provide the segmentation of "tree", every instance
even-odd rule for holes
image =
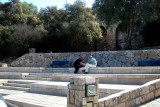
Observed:
[[[0,58],[4,56],[10,55],[11,50],[10,52],[11,46],[10,44],[11,42],[8,35],[10,35],[13,31],[13,26],[4,26],[0,25],[0,56],[1,54]]]
[[[155,20],[160,16],[159,12],[160,6],[160,1],[158,0],[119,0],[117,3],[117,0],[96,0],[93,7],[97,12],[100,19],[105,21],[108,26],[109,26],[114,23],[119,23],[119,22],[125,25],[126,33],[127,31],[129,45],[129,49],[131,49],[131,39],[133,27],[133,23],[138,21],[143,22],[148,22],[154,20]]]
[[[145,25],[143,30],[142,33],[144,36],[144,41],[146,46],[160,46],[160,38],[159,34],[160,22],[160,17],[158,20],[151,22],[150,22]]]
[[[85,8],[84,3],[79,0],[72,5],[67,5],[67,10],[61,10],[63,9],[57,10],[57,8],[55,7],[47,7],[46,9],[42,9],[40,13],[41,19],[44,20],[44,25],[45,27],[48,31],[49,38],[50,48],[53,51],[87,51],[91,50],[92,44],[97,40],[95,39],[101,38],[101,30],[95,16],[93,14],[91,9],[87,8]],[[56,48],[57,46],[57,50]]]
[[[22,6],[21,2],[18,0],[10,0],[11,6],[12,4],[11,10],[11,14],[22,14],[23,13]]]
[[[36,47],[36,44],[41,40],[42,36],[41,37],[41,32],[40,32],[33,27],[34,26],[23,24],[24,25],[20,24],[19,25],[15,25],[14,28],[15,28],[14,33],[11,34],[9,38],[11,41],[12,51],[13,55],[18,56],[22,55],[28,52],[29,48]]]
[[[72,46],[75,46],[75,44],[79,43],[80,40],[81,42],[80,41],[81,44],[76,46],[75,48],[76,49],[77,49],[81,48],[82,44],[85,48],[85,44],[87,47],[87,43],[89,46],[92,42],[94,44],[94,50],[95,48],[95,44],[96,40],[102,37],[101,30],[99,24],[96,20],[95,14],[94,16],[93,13],[92,9],[86,8],[85,9],[85,5],[79,0],[75,2],[75,4],[68,6],[68,10],[67,8],[69,14],[70,14],[69,20],[70,20],[71,31],[73,34],[71,35],[74,35],[71,42]]]
[[[37,6],[35,6],[31,3],[28,3],[24,1],[22,4],[22,9],[24,14],[33,15],[37,15],[38,11]]]
[[[7,2],[3,4],[0,4],[0,51],[1,55],[9,55],[5,53],[10,53],[10,55],[17,53],[16,55],[21,55],[25,53],[23,52],[27,52],[29,47],[26,46],[31,46],[39,48],[39,47],[40,46],[35,44],[39,44],[39,39],[37,38],[41,38],[44,34],[45,36],[45,31],[42,23],[37,16],[36,11],[35,9],[31,10],[33,8],[30,8],[31,7],[36,7],[32,5],[29,7],[30,9],[29,13],[30,12],[35,12],[32,14],[26,13],[26,12],[22,10],[22,3],[18,0],[10,0],[10,2]],[[19,45],[16,41],[16,38],[19,43]],[[28,40],[30,38],[33,40]],[[30,34],[33,33],[32,35]],[[21,45],[23,44],[24,46]],[[24,41],[24,45],[23,43]],[[37,39],[34,39],[35,38]],[[18,46],[20,47],[17,47]]]

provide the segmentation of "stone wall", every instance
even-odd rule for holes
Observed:
[[[70,61],[70,65],[66,67],[73,67],[73,65],[74,61],[82,55],[85,58],[83,62],[85,63],[88,61],[88,57],[91,55],[97,59],[98,63],[98,67],[122,67],[137,66],[137,61],[142,60],[160,60],[160,49],[155,49],[157,50],[142,50],[124,51],[108,51],[90,52],[80,52],[62,53],[30,53],[26,54],[12,62],[10,66],[19,67],[50,67],[50,65],[53,60],[56,61]]]
[[[156,80],[154,80],[143,85],[138,88],[130,90],[123,91],[119,93],[111,95],[107,97],[100,99],[99,98],[98,106],[96,107],[114,107],[112,106],[117,107],[134,107],[136,106],[144,103],[160,96],[160,79]]]
[[[98,79],[97,79],[93,77],[79,77],[75,78],[71,78],[70,80],[70,84],[68,84],[67,102],[67,107],[97,107],[98,99],[98,91],[99,93],[98,84],[99,83]],[[91,85],[90,89],[86,87],[88,86],[85,85]]]

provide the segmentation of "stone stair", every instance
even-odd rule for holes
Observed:
[[[48,81],[52,80],[52,74],[50,73],[28,73],[30,74],[23,77],[22,78],[22,79],[31,80],[44,80]]]
[[[89,74],[160,74],[160,67],[158,66],[152,66],[148,67],[102,67],[90,68],[89,70]],[[62,73],[73,74],[74,72],[74,68],[53,68],[37,67],[0,67],[0,72],[8,72],[25,73]],[[80,70],[78,73],[82,74],[82,73]]]
[[[67,97],[58,96],[48,95],[33,93],[19,93],[17,94],[4,96],[5,100],[9,102],[18,106],[19,107],[67,107]]]
[[[18,81],[10,80],[6,83],[1,84],[0,89],[14,90],[23,91],[30,91],[30,82],[22,81]]]
[[[123,67],[101,68],[103,67],[92,68],[89,70],[89,74],[83,74],[79,70],[79,74],[73,74],[74,70],[74,68],[20,68],[16,67],[16,68],[4,68],[0,68],[0,78],[6,79],[4,83],[0,81],[0,93],[5,96],[4,97],[6,100],[21,107],[53,107],[57,107],[56,103],[57,105],[58,104],[63,107],[65,107],[66,106],[67,98],[66,99],[67,93],[67,86],[70,80],[70,78],[74,77],[83,76],[90,76],[94,77],[99,78],[99,98],[102,98],[110,95],[116,93],[129,89],[136,88],[143,84],[152,80],[160,78],[160,67]],[[60,105],[57,101],[61,101],[61,99],[63,99],[62,103],[64,104]],[[50,99],[50,100],[51,101],[46,100],[46,99]],[[54,99],[52,101],[50,98]],[[15,76],[12,75],[14,74]]]

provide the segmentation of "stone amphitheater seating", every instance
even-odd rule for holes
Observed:
[[[69,84],[70,78],[77,76],[92,76],[98,78],[99,78],[99,97],[100,99],[113,94],[118,93],[125,90],[137,88],[146,83],[153,80],[158,79],[160,78],[160,67],[156,66],[158,67],[104,67],[90,68],[89,70],[89,74],[82,74],[79,70],[79,74],[73,74],[74,70],[74,68],[54,68],[32,67],[1,67],[0,70],[0,94],[2,94],[6,100],[7,101],[21,107],[58,107],[56,106],[65,107],[67,106],[67,85]]]

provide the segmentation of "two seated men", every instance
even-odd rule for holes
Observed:
[[[79,69],[79,68],[84,67],[84,70],[81,71],[84,72],[86,75],[88,73],[88,69],[91,67],[96,67],[97,66],[97,62],[96,59],[91,56],[89,58],[89,63],[84,64],[84,63],[81,62],[85,59],[84,58],[82,55],[81,57],[77,59],[74,63],[75,72],[73,73],[77,73]]]

